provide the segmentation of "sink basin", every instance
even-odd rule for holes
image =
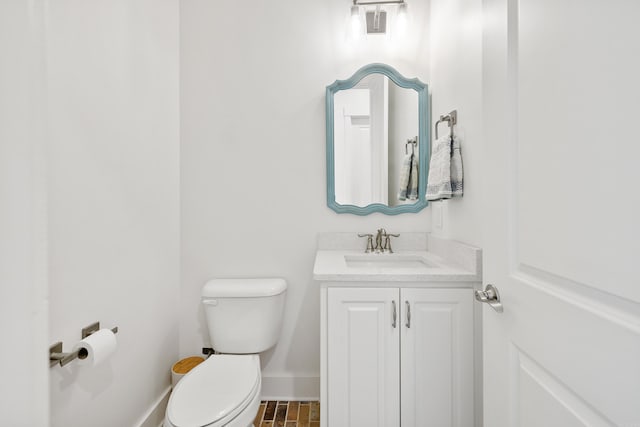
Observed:
[[[344,258],[346,266],[350,268],[374,268],[387,269],[410,268],[433,268],[437,266],[428,261],[422,256],[410,254],[363,254],[361,255],[345,255]]]

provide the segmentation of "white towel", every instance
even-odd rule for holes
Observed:
[[[407,200],[418,200],[418,158],[413,152],[404,158],[400,173],[400,190],[398,194],[398,199],[402,201]]]
[[[459,197],[463,195],[463,172],[459,138],[453,136],[453,142],[450,135],[446,135],[435,141],[432,153],[427,183],[426,199],[431,201],[435,200],[448,199],[452,197]]]

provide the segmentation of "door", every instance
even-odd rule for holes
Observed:
[[[400,325],[398,299],[400,290],[388,288],[328,288],[327,316],[328,322],[327,365],[328,409],[324,412],[328,414],[327,425],[333,427],[399,427],[400,416],[399,411],[399,331]]]
[[[434,289],[404,288],[401,291],[402,322],[401,343],[401,419],[402,427],[464,427],[473,426],[474,421],[473,342],[473,298],[471,289]]]
[[[336,202],[340,204],[360,206],[365,206],[376,203],[387,205],[388,199],[388,78],[380,74],[372,74],[362,79],[354,88],[337,91],[334,96],[334,130],[335,192]]]
[[[640,146],[634,125],[640,116],[640,62],[637,53],[640,49],[640,1],[484,0],[483,78],[486,167],[484,279],[498,288],[505,311],[501,314],[483,304],[484,350],[484,423],[485,427],[538,426],[640,426],[640,282],[638,278],[640,191],[635,187],[640,181]]]

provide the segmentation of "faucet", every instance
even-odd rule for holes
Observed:
[[[376,253],[384,252],[383,243],[383,237],[386,237],[387,234],[385,229],[383,228],[382,228],[377,230],[376,241],[375,247],[374,249]]]
[[[373,252],[378,253],[393,253],[391,246],[391,237],[399,237],[399,234],[388,234],[384,228],[380,228],[382,229],[378,229],[375,238],[375,247],[373,241],[373,234],[358,234],[358,237],[367,237],[367,245],[364,253],[369,253]]]

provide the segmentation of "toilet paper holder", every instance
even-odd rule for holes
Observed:
[[[50,346],[49,355],[50,353],[50,367],[57,365],[64,366],[77,358],[84,359],[89,355],[87,349],[82,347],[75,351],[66,353],[63,352],[63,342],[57,342]],[[83,339],[100,330],[100,322],[96,322],[83,328],[81,334]],[[114,333],[118,333],[118,327],[115,327],[110,330]]]

